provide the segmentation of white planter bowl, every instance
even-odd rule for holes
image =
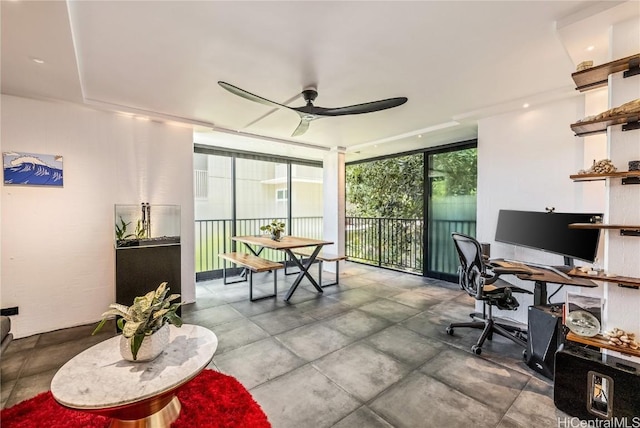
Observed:
[[[120,352],[122,357],[126,360],[136,362],[140,362],[151,361],[161,354],[164,349],[169,345],[169,324],[164,324],[160,329],[153,334],[144,338],[137,354],[137,359],[134,360],[131,350],[131,338],[120,337]]]

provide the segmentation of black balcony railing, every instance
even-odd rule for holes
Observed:
[[[384,267],[412,272],[422,273],[423,235],[422,220],[414,219],[380,218],[348,217],[346,231],[346,253],[350,260]]]
[[[221,253],[232,251],[233,245],[231,239],[233,231],[231,219],[215,219],[211,220],[195,220],[195,251],[196,275],[197,279],[207,279],[221,276],[221,271],[223,267],[223,261],[217,256]],[[291,222],[291,235],[320,239],[322,236],[322,217],[294,217]],[[260,231],[260,226],[270,223],[274,218],[266,218],[236,219],[235,236],[258,235],[265,232]],[[270,260],[281,262],[283,258],[282,252],[266,249],[259,255]],[[237,251],[243,251],[242,244],[237,244]],[[286,223],[286,219],[277,219]]]
[[[372,265],[404,271],[418,273],[423,273],[423,221],[418,219],[347,217],[345,251],[350,260]],[[216,219],[214,220],[199,220],[195,221],[196,265],[196,274],[198,279],[206,279],[220,276],[223,265],[217,254],[232,251],[232,219]],[[458,232],[475,236],[476,221],[459,221],[438,220],[430,222],[430,241],[429,270],[454,274],[459,264],[451,240],[451,232]],[[291,220],[291,235],[322,239],[322,217],[298,217]],[[236,235],[252,235],[261,234],[260,226],[269,223],[273,218],[236,219]],[[274,250],[263,250],[261,256],[274,261],[282,261],[282,253]],[[243,251],[240,243],[238,250]]]

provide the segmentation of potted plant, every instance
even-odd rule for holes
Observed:
[[[122,331],[120,350],[123,358],[132,361],[149,361],[158,356],[169,343],[169,323],[178,327],[182,326],[182,319],[175,313],[182,303],[170,303],[180,298],[180,294],[172,294],[167,297],[168,290],[167,282],[162,282],[156,290],[135,298],[133,305],[129,307],[116,303],[109,305],[109,310],[102,314],[103,319],[91,334],[97,333],[106,322],[108,317],[114,315],[118,316],[117,325]]]
[[[271,239],[279,242],[285,229],[285,223],[274,219],[270,224],[264,225],[260,227],[260,230],[271,233]]]

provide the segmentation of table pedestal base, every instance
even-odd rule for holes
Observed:
[[[129,420],[119,419],[114,417],[110,425],[110,428],[160,428],[169,427],[179,416],[181,409],[181,404],[176,395],[162,408],[158,411],[148,416],[141,419]]]

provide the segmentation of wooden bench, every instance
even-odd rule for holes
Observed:
[[[339,261],[347,260],[347,256],[328,253],[321,250],[316,257],[315,261],[319,262],[319,273],[318,282],[321,288],[327,287],[339,284]],[[322,280],[323,262],[336,262],[336,280],[331,283],[323,284]],[[301,259],[311,256],[314,249],[313,247],[301,247],[290,250],[295,254],[301,256]],[[296,273],[298,272],[287,272],[286,263],[285,264],[285,274],[287,275]]]
[[[283,264],[275,262],[250,254],[244,253],[233,252],[218,254],[218,257],[224,259],[223,266],[223,280],[224,284],[230,284],[247,281],[246,276],[243,280],[227,281],[226,268],[226,261],[229,261],[237,265],[244,267],[248,272],[249,282],[250,288],[249,293],[250,301],[254,301],[277,296],[277,275],[275,271],[284,267]],[[268,271],[274,271],[274,293],[272,294],[253,299],[253,272],[266,272]]]

